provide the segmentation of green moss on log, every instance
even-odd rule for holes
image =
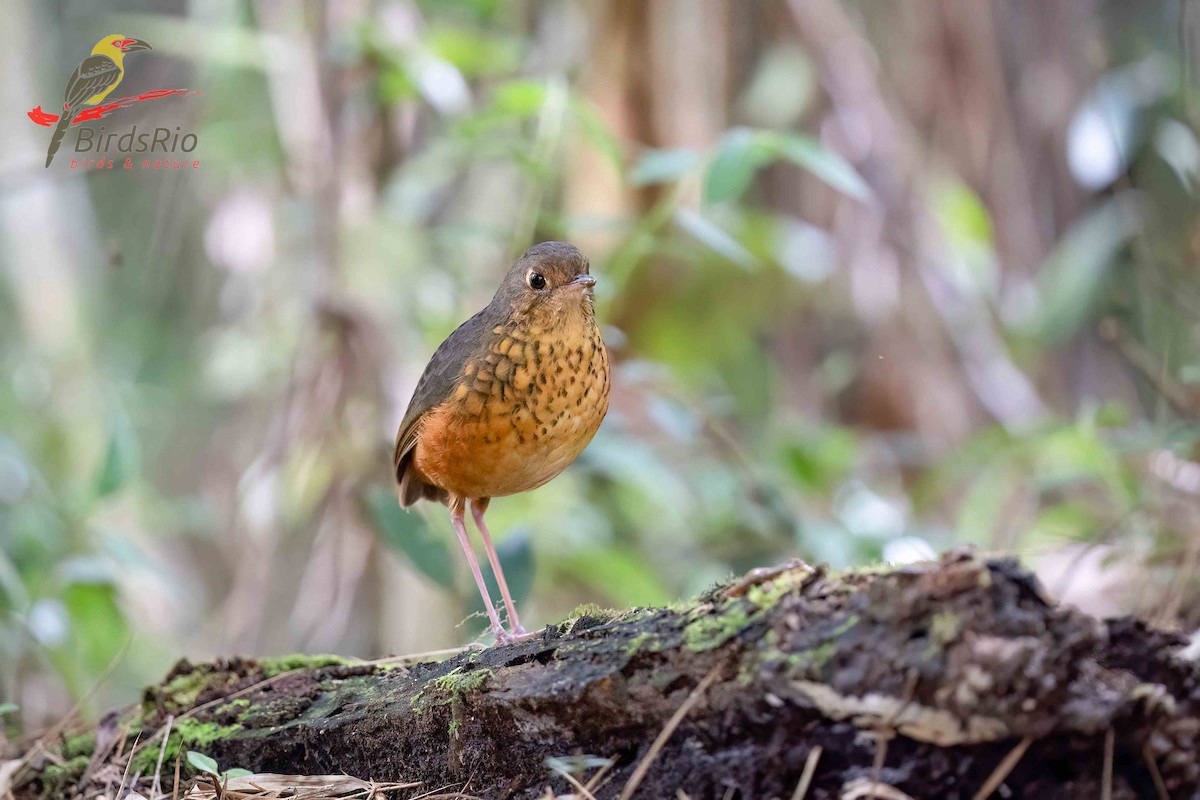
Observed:
[[[215,742],[243,730],[240,725],[223,725],[208,721],[199,721],[190,718],[178,719],[172,724],[166,747],[162,748],[161,741],[138,750],[130,762],[130,774],[153,774],[157,767],[161,749],[163,765],[173,765],[178,757],[189,750],[204,752]]]
[[[258,664],[265,678],[270,678],[283,673],[299,669],[317,669],[326,667],[352,665],[361,661],[328,654],[289,654],[284,656],[274,657],[267,657],[258,659]]]
[[[79,755],[60,763],[50,763],[42,770],[43,797],[49,797],[70,796],[70,787],[78,783],[82,777],[90,761],[90,757],[86,755]]]

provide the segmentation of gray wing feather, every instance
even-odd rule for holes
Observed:
[[[423,497],[438,499],[440,490],[420,484],[413,478],[408,469],[412,451],[416,445],[421,419],[426,413],[448,399],[456,386],[467,361],[479,352],[484,345],[487,326],[484,309],[456,328],[436,350],[418,383],[398,431],[393,460],[396,478],[400,483],[401,504],[407,506]]]

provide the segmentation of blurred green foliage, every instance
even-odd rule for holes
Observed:
[[[462,1],[384,4],[369,16],[317,23],[307,5],[268,10],[239,2],[215,18],[71,13],[63,18],[63,64],[98,25],[137,31],[178,68],[144,78],[204,87],[178,114],[199,132],[204,170],[193,176],[54,173],[51,211],[29,201],[35,179],[5,185],[3,226],[10,242],[0,294],[0,699],[17,702],[31,725],[53,717],[117,663],[108,697],[124,698],[178,655],[323,649],[368,656],[471,636],[484,626],[443,509],[401,512],[389,482],[388,441],[427,357],[446,334],[487,300],[507,260],[538,239],[577,240],[592,257],[602,321],[617,366],[611,416],[576,466],[537,493],[494,502],[489,517],[517,601],[533,603],[531,625],[557,619],[583,600],[620,607],[670,602],[727,575],[796,555],[840,567],[883,559],[909,560],[962,542],[1036,558],[1084,544],[1161,579],[1169,594],[1129,594],[1126,607],[1196,626],[1194,548],[1200,529],[1185,508],[1200,486],[1195,419],[1200,405],[1195,195],[1200,153],[1169,35],[1151,14],[1107,35],[1108,54],[1073,112],[1117,114],[1114,142],[1055,140],[1056,159],[1072,147],[1115,147],[1117,171],[1060,204],[1039,196],[1032,216],[1047,245],[1029,270],[1014,266],[1012,209],[996,186],[955,162],[954,147],[927,129],[909,131],[930,163],[907,175],[886,163],[894,142],[852,160],[837,153],[865,146],[828,132],[840,102],[815,44],[787,28],[728,58],[735,91],[711,111],[719,130],[638,138],[673,101],[687,121],[710,99],[699,76],[668,76],[652,103],[613,105],[606,65],[590,63],[586,45],[621,22],[615,6]],[[68,207],[93,220],[72,246],[51,247],[65,214]],[[1026,141],[1011,174],[1038,177],[1040,151]],[[738,13],[764,27],[772,12],[748,3]],[[905,94],[882,69],[878,91]],[[885,10],[858,9],[866,31]],[[57,68],[37,96],[59,92]],[[644,79],[627,67],[616,88]],[[1149,62],[1159,80],[1134,79]],[[465,635],[452,625],[474,612]]]

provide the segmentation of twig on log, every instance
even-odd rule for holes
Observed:
[[[647,753],[622,791],[619,800],[629,800],[635,792],[668,740],[690,711],[702,698],[704,694],[720,674],[722,665],[718,664],[712,668],[681,705],[656,738]]]
[[[1113,768],[1115,738],[1114,731],[1111,727],[1106,732],[1105,739],[1104,760],[1102,778],[1101,800],[1112,800]]]
[[[1016,766],[1034,740],[1030,737],[1025,737],[1012,749],[998,765],[981,788],[974,795],[973,800],[987,800],[1000,786]]]
[[[804,769],[799,782],[793,795],[792,800],[804,800],[810,787],[819,761],[823,751],[822,745],[815,745],[810,751],[805,763]]]

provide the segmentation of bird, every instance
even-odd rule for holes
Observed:
[[[127,53],[152,50],[151,46],[143,40],[115,34],[101,38],[92,49],[91,54],[76,67],[68,81],[64,96],[64,110],[53,132],[46,160],[46,167],[50,166],[65,134],[76,114],[84,107],[98,104],[120,83],[124,75],[123,59]]]
[[[491,499],[537,489],[558,475],[584,451],[607,413],[610,384],[609,357],[595,318],[593,285],[588,261],[577,248],[565,242],[543,242],[528,249],[508,270],[489,304],[455,329],[435,351],[418,382],[397,433],[393,459],[399,502],[406,509],[422,499],[445,503],[498,644],[526,637],[483,516]],[[501,593],[510,628],[505,631],[490,597],[464,523],[468,503]]]

